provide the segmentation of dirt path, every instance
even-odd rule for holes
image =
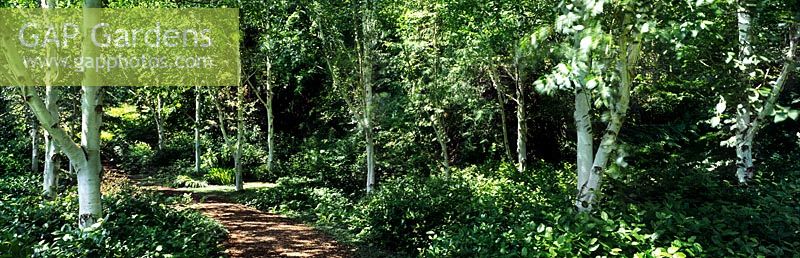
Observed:
[[[191,207],[216,220],[226,227],[229,232],[229,238],[225,242],[226,252],[231,258],[242,257],[351,257],[352,250],[348,250],[344,245],[340,245],[330,237],[309,226],[294,221],[282,215],[263,212],[249,206],[229,202],[213,193],[191,193],[195,202]],[[182,194],[187,192],[158,186],[157,191],[167,194]]]

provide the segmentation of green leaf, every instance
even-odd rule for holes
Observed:
[[[774,123],[778,123],[783,121],[787,119],[788,117],[786,113],[779,113],[774,116]]]
[[[677,252],[679,249],[679,247],[671,246],[673,247],[669,247],[667,250],[667,251],[669,254],[673,254]]]

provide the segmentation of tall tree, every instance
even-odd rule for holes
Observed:
[[[62,127],[57,119],[52,116],[34,87],[22,86],[20,88],[24,99],[34,113],[39,123],[61,147],[64,153],[73,165],[78,175],[78,197],[79,209],[78,224],[82,229],[94,224],[102,215],[102,208],[100,187],[101,181],[100,175],[102,170],[100,151],[100,126],[102,122],[102,81],[95,69],[86,69],[81,88],[81,141],[80,145],[74,142]],[[33,85],[33,80],[22,64],[21,59],[11,38],[2,38],[6,57],[9,62],[11,70],[19,85]],[[96,24],[100,17],[98,8],[103,7],[100,0],[86,0],[84,4],[83,25]],[[89,37],[84,37],[81,47],[82,56],[96,56],[97,50]],[[88,35],[91,31],[91,26],[82,26],[82,33]]]
[[[60,150],[56,141],[51,137],[49,132],[44,131],[45,145],[45,150],[43,180],[43,191],[45,196],[49,198],[54,198],[57,194],[58,181],[60,166],[60,158],[59,154]],[[46,91],[45,96],[45,104],[48,111],[55,121],[60,121],[59,103],[61,96],[61,92],[59,88],[51,84],[56,79],[57,73],[55,66],[47,70],[45,82]],[[57,1],[53,0],[41,1],[41,7],[45,9],[57,8]],[[55,58],[56,52],[50,44],[46,49],[48,58]]]
[[[375,147],[373,131],[373,86],[375,82],[373,77],[374,61],[377,56],[374,51],[378,41],[377,21],[374,14],[376,5],[374,0],[361,0],[352,6],[357,8],[353,10],[343,9],[331,3],[317,2],[315,7],[316,23],[318,27],[318,36],[323,43],[325,61],[327,69],[330,74],[333,88],[344,99],[360,130],[363,134],[366,152],[366,171],[367,176],[366,189],[368,193],[372,192],[375,182]],[[338,19],[346,19],[351,17],[358,21],[358,26],[352,28],[355,47],[350,48],[345,44],[346,22]]]
[[[597,193],[600,189],[600,181],[607,168],[608,161],[614,151],[618,149],[618,136],[629,107],[635,68],[640,58],[643,34],[649,32],[652,21],[651,8],[647,8],[648,3],[633,1],[587,1],[577,0],[562,4],[563,14],[558,17],[553,28],[542,28],[532,35],[531,42],[542,42],[552,36],[550,32],[554,31],[566,36],[564,40],[568,42],[560,51],[563,55],[563,62],[558,65],[553,73],[537,81],[537,88],[545,90],[558,87],[571,88],[575,95],[575,108],[574,117],[577,130],[577,188],[578,192],[575,204],[580,211],[590,211],[596,202]],[[608,118],[597,149],[592,157],[593,139],[591,112],[592,103],[599,104],[607,108],[606,114]]]
[[[195,173],[199,174],[200,170],[201,145],[200,144],[200,128],[201,122],[200,124],[201,101],[201,95],[199,86],[195,86],[195,109],[194,130],[194,157],[195,161],[194,168]]]
[[[739,48],[736,66],[741,71],[740,78],[741,88],[746,89],[745,94],[741,94],[738,98],[739,102],[736,108],[736,132],[735,137],[736,159],[736,176],[740,184],[745,184],[754,177],[755,169],[753,162],[753,145],[755,136],[767,117],[773,115],[779,98],[790,75],[795,72],[797,59],[796,52],[800,37],[800,26],[798,20],[800,16],[800,12],[791,14],[795,20],[784,27],[788,35],[788,50],[784,51],[782,69],[775,81],[770,83],[772,86],[768,92],[768,96],[759,106],[760,94],[758,93],[754,102],[750,96],[751,85],[756,81],[755,75],[763,72],[756,73],[756,65],[765,53],[756,54],[753,47],[754,14],[758,19],[758,12],[754,13],[750,7],[744,3],[747,1],[739,0],[736,9]],[[770,51],[767,49],[760,52]],[[767,23],[762,20],[762,24]]]

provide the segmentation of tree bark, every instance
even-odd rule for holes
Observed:
[[[516,76],[515,80],[516,84],[517,104],[517,152],[518,156],[517,161],[517,170],[520,172],[524,172],[527,167],[527,124],[525,93],[524,87],[520,77],[518,61],[515,61],[514,68]]]
[[[737,172],[736,173],[739,183],[744,184],[752,177],[754,170],[752,159],[752,140],[747,138],[748,132],[752,129],[750,106],[746,97],[741,97],[742,101],[736,108],[736,126],[735,145],[737,158],[736,161]],[[750,28],[751,18],[749,12],[740,4],[737,9],[737,23],[738,27],[739,55],[738,59],[739,65],[747,67],[744,64],[745,60],[751,56],[751,41]],[[749,87],[749,80],[746,75],[747,73],[743,71],[741,75],[743,88]]]
[[[617,96],[614,103],[610,108],[610,120],[594,157],[591,170],[586,178],[584,183],[580,186],[579,197],[576,204],[579,211],[590,211],[596,201],[597,192],[600,190],[600,182],[605,170],[610,156],[613,150],[617,149],[618,144],[617,139],[627,113],[629,106],[632,81],[631,76],[632,72],[631,67],[637,63],[641,49],[641,34],[635,33],[630,41],[629,36],[624,34],[619,36],[619,44],[620,48],[616,63],[616,69],[619,76],[619,86],[616,92]],[[625,17],[625,24],[629,23],[629,17]]]
[[[497,92],[497,98],[501,119],[503,138],[503,144],[506,156],[509,162],[514,162],[513,154],[511,150],[508,132],[507,123],[507,119],[505,111],[505,106],[506,102],[505,97],[505,93],[499,81],[496,70],[493,68],[491,68],[489,73],[490,79],[493,85]]]
[[[194,169],[195,173],[199,174],[200,170],[200,154],[201,156],[200,149],[200,116],[201,108],[199,87],[195,85],[195,109],[196,107],[194,126],[194,133],[195,161],[195,165]]]
[[[592,173],[593,155],[593,139],[590,113],[589,113],[591,102],[590,90],[585,88],[585,86],[579,86],[575,85],[575,108],[574,117],[577,134],[577,160],[576,164],[577,176],[577,184],[578,196],[576,201],[576,205],[580,211],[583,207],[588,207],[593,198],[588,181],[590,173]]]
[[[442,154],[442,164],[445,170],[445,176],[450,176],[449,156],[447,142],[447,135],[444,127],[444,123],[442,120],[441,114],[433,114],[433,123],[438,143],[439,143]]]
[[[30,128],[29,133],[31,141],[31,171],[34,173],[39,173],[38,148],[38,127],[37,122],[35,117],[32,117],[30,121]]]
[[[77,169],[79,201],[79,227],[84,228],[92,225],[102,218],[101,185],[101,175],[102,169],[100,147],[100,127],[102,123],[102,82],[99,74],[93,69],[86,69],[82,85],[81,111],[82,115],[81,138],[81,147],[85,155],[85,163],[78,165],[84,165]],[[100,9],[102,5],[100,0],[85,0],[84,5],[84,22],[83,31],[84,35],[89,35],[91,28],[85,24],[97,24],[100,17]],[[98,50],[93,43],[91,37],[84,37],[82,44],[83,56],[99,56]]]
[[[362,37],[360,59],[361,83],[364,88],[363,105],[363,128],[365,136],[365,140],[367,161],[367,178],[366,189],[367,193],[371,193],[374,187],[375,181],[375,158],[372,118],[373,84],[373,65],[372,61],[373,55],[372,51],[377,43],[377,39],[375,33],[376,22],[373,16],[372,2],[369,0],[364,0],[362,3],[363,12],[361,16],[361,27]]]
[[[55,198],[58,193],[58,180],[60,165],[60,158],[58,155],[60,151],[58,145],[49,132],[45,131],[45,160],[43,176],[43,188],[44,196],[51,199]],[[51,86],[47,86],[45,104],[48,111],[55,121],[60,121],[58,106],[58,102],[60,98],[60,91],[57,87]]]
[[[237,101],[238,105],[237,114],[237,147],[235,157],[235,187],[236,191],[243,191],[243,174],[241,161],[242,151],[242,139],[244,127],[243,122],[243,104],[244,86],[238,87]]]
[[[58,181],[60,166],[60,158],[58,155],[60,151],[57,142],[50,136],[50,132],[44,131],[45,147],[45,153],[43,177],[43,192],[45,197],[49,199],[54,199],[58,193]],[[60,116],[58,108],[58,102],[60,99],[60,90],[52,85],[57,75],[56,67],[52,67],[47,70],[45,80],[46,92],[45,105],[47,110],[56,122],[60,122]],[[46,10],[57,7],[54,0],[42,0],[41,7]],[[47,58],[54,58],[56,55],[54,47],[48,45],[47,50]]]
[[[156,97],[156,99],[154,117],[157,129],[157,133],[158,139],[157,146],[158,150],[162,150],[163,149],[164,141],[164,134],[163,121],[161,116],[162,112],[162,98],[160,94],[159,93]]]
[[[266,110],[267,114],[267,129],[268,133],[267,136],[268,154],[267,167],[268,171],[272,171],[272,166],[274,158],[274,127],[273,104],[273,95],[271,79],[271,60],[268,56],[266,59],[266,94],[267,92],[266,100],[260,95],[259,90],[254,90],[258,99],[264,106]]]
[[[754,177],[755,169],[752,156],[754,139],[766,116],[772,114],[779,97],[787,80],[790,75],[796,68],[796,58],[795,53],[800,42],[800,26],[795,25],[790,34],[789,48],[785,56],[785,62],[778,78],[770,91],[770,95],[764,103],[762,108],[751,122],[752,113],[745,97],[745,102],[737,106],[736,126],[737,132],[735,136],[736,142],[736,149],[737,159],[736,163],[737,171],[736,175],[739,183],[745,184]],[[749,25],[750,21],[749,16],[744,12],[740,10],[739,20],[741,52],[740,61],[742,61],[746,58],[750,51],[749,40]]]
[[[274,144],[274,127],[273,104],[273,93],[271,87],[272,86],[268,86],[267,97],[267,113],[268,133],[267,137],[268,147],[268,152],[267,169],[271,172],[273,168],[274,152],[275,147]]]

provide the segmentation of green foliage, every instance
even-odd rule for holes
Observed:
[[[120,192],[104,197],[105,219],[88,229],[82,230],[75,228],[74,224],[77,219],[77,197],[74,187],[54,201],[44,200],[38,196],[38,191],[24,189],[35,189],[38,181],[30,178],[0,178],[0,257],[199,257],[222,256],[221,241],[225,238],[226,232],[220,224],[191,210],[177,210],[170,205],[185,205],[189,200],[185,198],[170,198],[125,187]]]
[[[219,185],[230,185],[234,183],[234,170],[230,168],[211,168],[208,172],[203,178],[210,184]]]
[[[399,177],[385,181],[376,192],[357,200],[343,195],[337,190],[326,187],[317,179],[289,177],[279,179],[276,187],[246,193],[240,201],[264,210],[273,210],[300,218],[333,233],[341,240],[361,246],[375,246],[399,255],[418,255],[428,257],[554,257],[618,255],[625,257],[717,257],[796,256],[799,243],[795,237],[800,221],[797,215],[800,211],[791,201],[799,198],[796,191],[800,181],[789,179],[734,192],[705,173],[694,170],[685,174],[665,171],[636,172],[625,169],[621,171],[625,176],[618,179],[610,178],[609,187],[604,190],[604,206],[591,213],[578,213],[572,209],[573,179],[571,166],[557,167],[541,164],[524,173],[519,173],[511,163],[478,167],[474,166],[454,172],[452,177],[435,176],[424,178],[409,176]],[[659,186],[629,182],[648,182],[631,176],[677,183]],[[786,173],[786,178],[799,178],[793,173]]]
[[[21,160],[12,153],[8,153],[7,151],[0,149],[0,177],[7,176],[11,176],[23,174],[24,172],[28,172],[25,169],[25,164],[22,163]]]
[[[187,175],[179,175],[175,177],[170,186],[178,188],[182,187],[195,188],[207,187],[208,185],[207,181],[201,180],[197,180]]]
[[[151,172],[148,170],[153,162],[153,158],[155,153],[152,149],[149,144],[137,141],[128,145],[123,148],[118,146],[114,148],[116,157],[120,157],[119,165],[131,173]]]
[[[173,134],[169,139],[165,141],[163,148],[161,150],[157,150],[153,156],[153,164],[161,166],[167,165],[177,160],[193,160],[194,146],[194,140],[193,136],[185,133]]]

